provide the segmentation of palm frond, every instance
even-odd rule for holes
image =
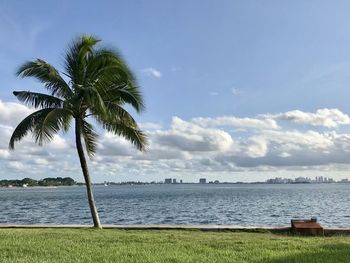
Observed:
[[[17,75],[23,77],[33,77],[37,79],[43,83],[46,88],[50,91],[53,96],[56,95],[60,97],[66,98],[72,95],[72,91],[69,86],[60,75],[58,71],[52,66],[48,63],[41,59],[37,59],[36,61],[27,62],[20,67],[17,72]]]
[[[145,151],[148,144],[147,138],[146,134],[137,127],[135,127],[129,123],[128,123],[124,120],[118,119],[110,120],[97,119],[97,121],[101,124],[103,128],[112,133],[116,135],[124,137],[126,139],[132,143],[137,149],[141,151]]]
[[[119,83],[126,83],[136,81],[136,80],[132,72],[129,68],[119,52],[115,50],[108,48],[102,48],[95,51],[89,60],[88,65],[87,63],[86,69],[87,75],[90,81],[93,81],[97,79],[106,78],[108,79],[111,75],[118,76]]]
[[[117,119],[124,122],[129,126],[135,128],[137,127],[137,123],[131,115],[131,114],[126,111],[122,106],[117,103],[109,102],[105,102],[106,112],[103,114],[99,111],[92,108],[90,110],[92,114],[93,115],[98,119],[102,119],[114,121],[114,119]]]
[[[87,35],[83,35],[73,41],[65,57],[65,68],[72,81],[77,85],[82,85],[84,81],[85,69],[86,62],[93,52],[93,48],[100,40],[93,36]]]
[[[80,91],[83,93],[84,99],[83,103],[84,102],[83,106],[86,106],[86,108],[93,109],[101,114],[105,114],[106,113],[106,109],[105,102],[101,96],[101,95],[98,90],[94,87],[90,87]]]
[[[94,130],[93,126],[89,123],[85,121],[82,122],[81,132],[84,139],[86,151],[90,158],[93,158],[96,152],[97,146],[97,140],[98,136],[96,132]]]
[[[126,85],[124,86],[112,86],[108,92],[108,97],[111,101],[115,102],[131,104],[136,111],[139,112],[144,111],[145,107],[142,94],[139,88],[135,86]]]
[[[69,110],[60,108],[53,109],[45,115],[38,119],[34,127],[33,134],[35,138],[36,143],[40,145],[44,142],[48,142],[52,140],[55,134],[56,134],[61,130],[68,131],[72,117],[72,113]]]
[[[31,114],[22,120],[15,129],[10,139],[9,145],[9,149],[13,150],[15,142],[19,141],[24,137],[30,132],[32,132],[40,119],[44,118],[49,112],[53,110],[54,109],[51,108],[47,109],[42,109],[35,112]]]
[[[104,48],[96,51],[94,53],[86,67],[87,86],[93,86],[100,91],[105,100],[114,101],[122,101],[130,104],[139,112],[144,109],[144,104],[140,90],[137,86],[137,82],[135,77],[118,51]]]
[[[17,98],[20,101],[29,106],[37,108],[59,108],[63,107],[63,100],[53,96],[45,94],[32,92],[28,91],[14,91],[13,93]]]

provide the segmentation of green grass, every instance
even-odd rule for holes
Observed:
[[[0,229],[0,262],[123,262],[164,262],[168,263],[175,262],[237,262],[241,263],[248,262],[258,263],[297,262],[295,263],[350,262],[350,236],[318,237],[303,237],[273,234],[268,233],[230,232],[211,232],[170,230],[157,231],[105,230],[75,229]]]

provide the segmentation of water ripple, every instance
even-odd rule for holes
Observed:
[[[229,224],[247,226],[279,226],[288,225],[291,218],[309,218],[315,215],[319,219],[322,225],[329,227],[350,227],[350,184],[267,185],[192,185],[185,184],[179,185],[103,186],[94,187],[96,200],[102,223],[107,224]],[[51,189],[40,188],[10,189],[0,188],[0,223],[15,224],[92,224],[84,187],[63,187]]]

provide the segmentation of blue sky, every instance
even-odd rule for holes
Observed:
[[[347,153],[348,120],[350,89],[350,1],[256,1],[149,1],[102,1],[92,4],[82,1],[34,1],[0,1],[0,75],[1,81],[0,100],[5,108],[15,100],[11,92],[16,89],[43,90],[36,81],[18,79],[14,74],[17,67],[26,60],[42,58],[59,68],[62,64],[62,55],[72,38],[82,33],[94,34],[102,39],[104,43],[118,48],[137,75],[147,104],[147,111],[137,118],[150,133],[151,141],[156,145],[153,151],[171,151],[174,157],[164,162],[164,167],[158,167],[159,162],[141,159],[139,167],[131,169],[131,164],[121,167],[106,167],[104,171],[117,171],[110,174],[121,174],[125,177],[109,176],[108,180],[130,179],[161,180],[169,170],[172,176],[198,180],[193,171],[198,171],[198,176],[219,177],[223,180],[256,180],[274,175],[291,176],[321,173],[347,178],[348,162],[338,156]],[[321,143],[320,148],[313,149],[309,144],[317,145],[319,137],[308,138],[300,148],[305,153],[304,147],[312,151],[309,155],[310,162],[303,163],[297,158],[278,166],[276,156],[298,156],[296,149],[282,150],[301,141],[299,137],[290,143],[291,132],[298,133],[305,138],[312,132],[332,141]],[[4,157],[0,164],[6,167],[1,177],[21,177],[17,168],[32,164],[34,156],[22,159],[15,152],[9,153],[2,147]],[[177,140],[170,136],[185,132],[192,141],[212,142],[217,140],[231,148],[219,145],[216,153],[212,148],[189,149],[173,143]],[[252,127],[241,123],[244,118],[263,121],[272,120],[280,127]],[[32,177],[55,173],[55,161],[43,158],[54,168],[38,167]],[[12,128],[16,124],[8,120],[12,116],[20,113],[6,112],[0,112],[0,125]],[[117,151],[108,157],[117,160],[123,158],[136,160],[135,153],[128,152],[121,155]],[[270,138],[272,130],[278,130],[285,137],[277,142]],[[250,143],[258,141],[256,147],[261,147],[259,155],[248,150]],[[246,155],[248,159],[244,163],[256,164],[254,169],[247,169],[240,160]],[[217,118],[231,116],[231,123],[223,125]],[[214,133],[226,132],[233,142],[223,139]],[[67,169],[66,174],[79,179],[78,171]],[[202,124],[205,117],[217,121],[213,124]],[[102,173],[95,172],[96,181],[103,181]],[[60,156],[59,150],[52,149],[49,153],[53,156]],[[330,152],[331,157],[319,156],[320,152]],[[70,135],[59,135],[69,143]],[[261,160],[275,155],[275,161]],[[108,162],[107,158],[101,156],[100,164]],[[233,126],[232,117],[240,119]],[[206,162],[207,170],[198,166]],[[334,148],[324,149],[324,144]],[[225,167],[231,162],[232,168]],[[263,136],[265,142],[260,145]]]

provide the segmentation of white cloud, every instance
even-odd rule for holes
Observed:
[[[241,93],[240,92],[237,88],[232,88],[231,91],[233,95],[237,95]]]
[[[298,110],[289,111],[284,113],[265,115],[266,117],[275,119],[280,120],[284,120],[302,124],[306,124],[314,126],[323,126],[329,128],[334,128],[340,126],[338,125],[343,125],[350,124],[350,117],[346,114],[337,109],[331,109],[325,108],[323,109],[318,109],[315,113],[309,112],[305,112]]]
[[[0,149],[0,159],[5,159],[9,158],[10,154],[8,150],[2,149]]]
[[[37,158],[39,159],[35,159],[34,162],[39,165],[48,165],[49,163],[47,159],[43,158]]]
[[[281,157],[286,158],[291,156],[291,154],[287,152],[282,152],[278,155]]]
[[[24,171],[29,168],[21,162],[17,161],[12,161],[8,163],[8,167],[14,169],[18,171]]]
[[[189,152],[177,149],[178,148],[172,148],[165,146],[160,145],[155,143],[152,146],[148,151],[147,153],[141,153],[135,156],[136,161],[137,160],[151,160],[155,161],[160,160],[182,160],[184,161],[192,159],[192,155]],[[163,161],[161,165],[166,165]]]
[[[245,167],[251,169],[267,166],[273,169],[284,167],[284,169],[304,169],[317,166],[327,166],[335,163],[342,164],[350,164],[350,160],[346,157],[350,154],[350,134],[338,134],[334,132],[321,133],[313,131],[302,132],[298,131],[263,131],[258,136],[254,136],[240,142],[240,151],[228,153],[218,153],[217,160],[224,164],[231,163],[239,167]]]
[[[56,150],[61,150],[68,149],[70,146],[66,139],[57,134],[55,134],[52,141],[48,143],[48,147],[51,149]]]
[[[100,179],[102,174],[108,176],[119,174],[127,176],[157,174],[162,177],[165,173],[180,174],[219,173],[219,172],[278,171],[317,169],[322,170],[342,169],[346,166],[350,166],[350,133],[339,133],[332,128],[348,123],[348,116],[335,109],[322,109],[312,113],[298,111],[288,112],[284,115],[294,117],[282,118],[283,113],[276,115],[267,114],[252,118],[241,118],[234,116],[227,116],[212,118],[205,118],[201,117],[185,120],[178,117],[173,117],[170,127],[166,128],[160,124],[151,122],[140,123],[140,127],[147,132],[150,143],[148,152],[142,154],[134,148],[131,143],[120,137],[107,133],[102,133],[99,138],[98,151],[95,159],[90,162],[92,174]],[[80,167],[75,149],[72,134],[55,136],[52,142],[42,147],[35,145],[33,138],[27,136],[17,146],[14,152],[8,150],[8,142],[14,126],[24,117],[32,110],[20,104],[0,101],[0,166],[5,168],[1,172],[5,177],[9,174],[17,175],[19,171],[32,176],[61,172],[63,176],[73,176],[80,175]],[[298,130],[299,123],[312,123],[316,126],[330,127],[326,132],[313,127],[309,130]],[[290,121],[288,128],[276,122],[280,120]],[[231,127],[237,128],[232,132]],[[236,129],[241,129],[238,134]]]
[[[145,68],[140,71],[147,76],[158,78],[161,78],[162,77],[162,73],[159,70],[152,67],[148,67],[150,68]]]
[[[100,154],[103,156],[129,156],[134,155],[132,147],[130,143],[124,139],[120,137],[114,135],[110,133],[105,133],[100,139],[99,141],[98,154]]]
[[[301,149],[301,146],[309,149],[318,150],[326,149],[333,145],[333,138],[327,133],[321,133],[309,130],[305,132],[295,131],[263,131],[262,136],[269,141],[277,144],[285,150],[296,150]]]
[[[0,124],[11,126],[17,125],[23,118],[30,114],[33,110],[23,105],[18,103],[8,102],[4,102],[0,100]]]
[[[208,93],[210,96],[215,96],[219,95],[219,93],[214,91],[212,91]]]
[[[0,124],[0,149],[7,149],[8,147],[9,140],[12,133],[13,128],[8,126],[5,126]]]
[[[146,122],[144,123],[139,123],[139,127],[142,129],[147,130],[153,130],[162,129],[163,126],[161,125],[163,124],[150,122]]]
[[[205,118],[201,117],[195,118],[192,119],[192,122],[203,127],[224,126],[230,126],[240,128],[245,128],[268,129],[278,129],[279,127],[276,122],[275,120],[269,118],[265,119],[249,118],[240,118],[232,116],[222,116],[224,117],[209,118]]]
[[[262,136],[253,136],[248,139],[246,147],[245,152],[246,155],[252,158],[256,158],[265,156],[267,154],[268,148],[268,143],[266,139]]]
[[[185,121],[177,117],[173,117],[172,121],[171,130],[165,131],[158,131],[154,136],[155,140],[160,144],[161,144],[187,151],[208,151],[225,150],[229,148],[233,143],[231,136],[226,132],[222,130],[205,128],[199,126],[193,123]]]

